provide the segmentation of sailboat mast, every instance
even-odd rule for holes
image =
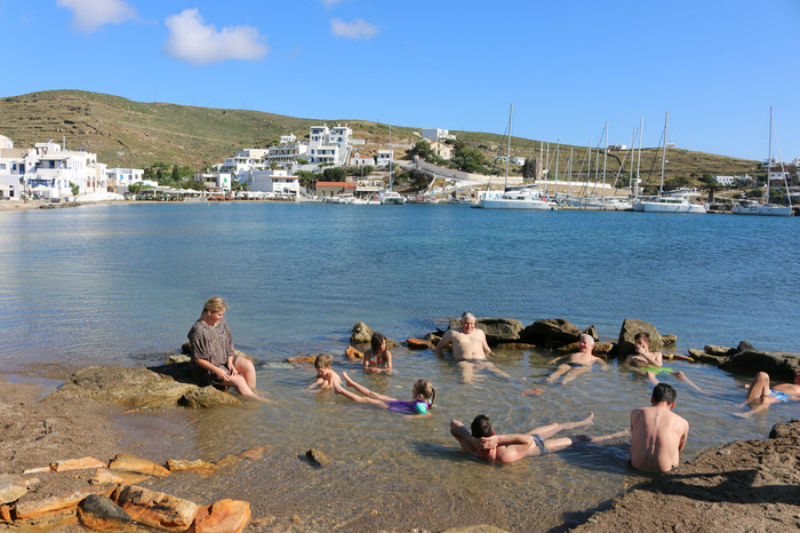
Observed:
[[[631,158],[629,174],[629,190],[632,195],[634,188],[633,181],[633,163],[635,146],[636,134],[636,130],[634,127],[632,134],[632,139],[630,147]]]
[[[659,191],[659,196],[661,196],[663,192],[664,179],[665,161],[666,147],[667,143],[668,129],[668,112],[666,112],[663,144],[662,151],[661,174],[660,184]]]
[[[766,186],[766,195],[765,204],[769,204],[770,198],[770,178],[772,162],[771,159],[771,151],[773,132],[773,108],[774,107],[770,106],[770,123],[768,149],[767,171]],[[788,193],[788,187],[787,189],[787,195]]]
[[[392,191],[393,189],[393,157],[392,139],[391,124],[389,124],[389,148],[392,152],[392,154],[389,160],[390,171],[390,175],[389,190]]]
[[[603,188],[601,192],[604,197],[605,195],[606,176],[607,170],[607,166],[608,144],[608,123],[606,120],[605,127],[605,145],[603,163]]]
[[[556,165],[555,172],[553,190],[555,196],[556,193],[556,181],[558,180],[559,170],[559,165],[560,143],[560,139],[557,139],[556,152]]]
[[[505,171],[504,190],[508,190],[508,181],[509,167],[511,148],[512,121],[513,111],[513,102],[510,106],[509,118],[508,129],[507,150],[507,154],[505,167]]]
[[[639,142],[637,163],[635,189],[634,198],[638,199],[639,192],[640,174],[641,151],[642,145],[643,121],[643,116],[642,114],[640,119],[639,138]]]

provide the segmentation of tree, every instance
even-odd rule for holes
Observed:
[[[463,171],[473,173],[478,171],[484,168],[486,161],[482,152],[476,149],[464,147],[461,144],[461,148],[457,147],[453,160],[456,168]]]
[[[413,158],[414,156],[418,156],[424,160],[429,161],[437,156],[433,151],[429,143],[424,140],[420,140],[408,151],[408,155]]]
[[[71,191],[73,196],[78,196],[78,195],[80,191],[80,187],[77,185],[71,182],[70,183]]]
[[[177,166],[173,166],[171,174],[171,181],[175,183],[175,184],[179,184],[181,180],[180,174]]]

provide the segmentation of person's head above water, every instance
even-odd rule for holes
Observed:
[[[470,333],[474,328],[476,323],[476,319],[475,315],[470,312],[464,312],[461,316],[461,328],[464,333]]]
[[[371,346],[373,355],[377,354],[381,352],[385,349],[386,338],[383,334],[376,332],[371,336]]]
[[[663,402],[672,407],[674,406],[676,398],[676,392],[673,387],[665,383],[660,383],[654,387],[650,402],[654,405]]]
[[[471,424],[471,435],[475,438],[489,437],[495,434],[489,418],[485,415],[481,414],[474,418]]]
[[[582,334],[580,338],[580,341],[594,346],[595,342],[594,338],[590,335],[586,334]]]

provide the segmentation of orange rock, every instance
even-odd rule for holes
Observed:
[[[435,345],[432,342],[425,340],[413,338],[409,338],[406,342],[408,348],[416,350],[427,349],[435,349]]]
[[[228,455],[216,462],[216,465],[220,468],[225,468],[234,465],[240,461],[240,457],[230,454],[232,455]]]
[[[288,362],[293,364],[304,363],[314,363],[317,356],[309,355],[307,356],[303,356],[291,357],[287,359]]]
[[[56,461],[51,463],[50,467],[53,471],[60,472],[82,469],[93,468],[104,468],[108,465],[106,463],[89,456],[81,458]]]
[[[345,351],[345,355],[351,360],[363,359],[364,354],[356,349],[352,346],[348,346]]]
[[[266,451],[266,448],[262,446],[256,446],[251,448],[240,453],[239,457],[252,460],[260,460],[264,455]]]
[[[170,472],[183,471],[193,471],[212,472],[218,469],[217,465],[199,459],[194,461],[178,460],[168,460],[167,464]]]
[[[248,502],[228,499],[224,499],[216,502],[209,506],[202,507],[199,511],[194,522],[194,533],[239,533],[243,530],[250,520],[251,516],[250,506]]]
[[[27,475],[31,474],[36,473],[48,472],[52,470],[51,466],[48,466],[44,467],[39,467],[35,468],[27,469],[23,472],[23,475]]]
[[[96,470],[92,479],[97,483],[130,484],[134,484],[139,483],[149,478],[149,476],[132,472],[118,471],[113,471],[106,468]]]
[[[0,521],[8,523],[12,521],[11,514],[11,506],[7,504],[3,504],[5,505],[0,505]]]
[[[118,505],[134,520],[143,524],[177,532],[186,531],[192,524],[199,509],[198,505],[193,502],[179,498],[160,492],[153,491],[139,486],[131,485],[125,485],[117,488],[112,495],[111,499]]]
[[[126,454],[120,453],[109,464],[110,469],[132,472],[160,477],[164,477],[168,476],[170,472],[166,468],[151,461]]]
[[[15,513],[17,519],[31,518],[66,509],[72,509],[77,507],[78,503],[90,494],[109,494],[113,488],[108,486],[101,486],[77,491],[65,496],[56,496],[48,498],[42,500],[18,502],[16,506]]]

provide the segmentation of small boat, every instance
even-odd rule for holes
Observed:
[[[379,201],[383,205],[403,205],[406,203],[406,199],[401,195],[395,191],[389,189],[382,191],[378,194]]]
[[[787,195],[789,202],[789,206],[781,206],[769,203],[770,192],[770,177],[772,165],[771,149],[772,145],[773,129],[773,110],[770,106],[770,120],[769,149],[767,163],[766,198],[766,203],[761,203],[754,200],[744,200],[733,206],[732,210],[732,214],[743,215],[772,216],[792,216],[791,198]],[[786,172],[783,173],[786,190],[788,191],[788,184],[786,178]]]

